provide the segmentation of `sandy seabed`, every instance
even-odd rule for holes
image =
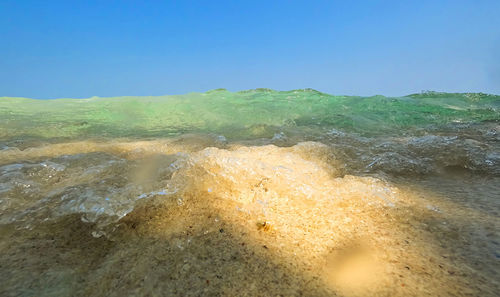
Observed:
[[[326,145],[316,142],[302,142],[292,146],[205,143],[201,140],[185,139],[179,142],[150,141],[101,143],[89,142],[64,143],[21,151],[4,151],[1,156],[2,164],[22,164],[0,166],[1,173],[12,185],[4,181],[0,250],[0,295],[5,296],[496,296],[500,290],[500,228],[498,187],[500,179],[459,170],[427,175],[397,175],[355,174],[348,170],[349,164]]]

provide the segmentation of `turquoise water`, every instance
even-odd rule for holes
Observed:
[[[192,93],[184,95],[149,97],[121,97],[78,99],[37,100],[21,98],[0,98],[0,139],[7,140],[14,137],[51,138],[112,137],[159,137],[179,135],[185,133],[214,133],[236,140],[269,137],[283,130],[319,133],[332,129],[358,133],[366,136],[389,134],[397,135],[422,134],[431,129],[451,129],[458,124],[475,124],[499,120],[500,96],[474,93],[466,94],[436,93],[431,92],[400,97],[375,96],[371,97],[335,96],[312,90],[276,91],[265,89],[257,89],[240,92],[230,92],[226,90],[216,90],[203,93]]]
[[[309,89],[288,91],[262,89],[234,92],[219,90],[170,96],[40,100],[0,97],[0,296],[238,296],[496,296],[498,291],[500,226],[500,96],[476,93],[459,94],[428,92],[400,97],[334,96]]]

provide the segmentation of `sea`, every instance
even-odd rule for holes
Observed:
[[[500,96],[480,93],[447,93],[427,91],[402,97],[332,95],[309,89],[286,91],[258,89],[236,92],[220,89],[182,95],[43,100],[0,96],[0,296],[497,296],[500,291]]]

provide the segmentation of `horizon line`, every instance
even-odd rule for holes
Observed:
[[[268,88],[259,88],[247,89],[236,91],[231,91],[225,88],[216,88],[201,92],[191,92],[174,94],[152,95],[130,95],[108,96],[102,96],[80,97],[82,98],[74,97],[42,98],[35,98],[19,96],[0,96],[0,99],[10,98],[13,99],[21,99],[44,100],[61,100],[65,99],[76,100],[85,100],[101,98],[103,99],[110,98],[135,97],[155,97],[178,96],[183,96],[191,94],[208,94],[218,92],[241,93],[248,93],[253,91],[262,92],[292,92],[296,91],[305,92],[313,92],[331,96],[360,97],[374,97],[381,96],[389,98],[407,97],[423,95],[434,95],[453,94],[457,95],[476,94],[486,96],[500,96],[500,94],[487,93],[481,92],[449,92],[445,91],[423,90],[418,93],[412,93],[400,96],[388,96],[381,94],[377,94],[364,96],[358,95],[336,94],[332,94],[324,92],[311,88],[306,88],[287,90],[279,90]]]

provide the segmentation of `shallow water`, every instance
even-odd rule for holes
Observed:
[[[1,296],[227,295],[388,296],[495,296],[499,290],[500,256],[500,134],[499,95],[426,93],[397,98],[332,96],[312,90],[281,92],[264,89],[233,93],[223,90],[177,96],[38,100],[0,97],[0,172]]]

